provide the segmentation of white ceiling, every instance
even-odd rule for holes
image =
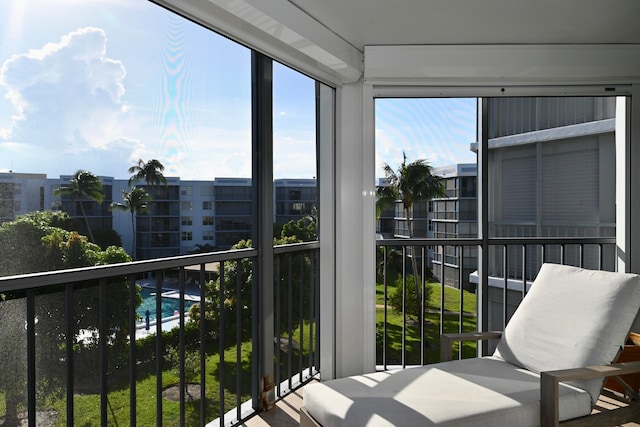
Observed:
[[[640,43],[640,0],[287,0],[292,4],[349,43],[360,51],[367,45],[456,44],[577,44]]]

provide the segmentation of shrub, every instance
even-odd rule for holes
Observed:
[[[417,290],[415,284],[415,279],[413,275],[408,275],[406,278],[405,299],[405,308],[407,316],[414,318],[417,318],[420,312],[420,308],[422,301],[422,292],[424,292],[424,313],[426,314],[428,310],[431,293],[431,288],[426,285]],[[398,314],[402,314],[403,303],[403,280],[400,276],[396,281],[395,290],[389,295],[389,302],[393,309],[394,313]]]

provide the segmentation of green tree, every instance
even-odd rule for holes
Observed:
[[[165,186],[167,185],[167,181],[163,173],[165,168],[163,164],[158,159],[153,159],[146,162],[142,159],[139,159],[137,163],[129,168],[128,171],[131,175],[128,182],[130,187],[131,185],[139,181],[144,181],[148,187],[146,191],[150,191],[150,188],[154,188],[161,185]],[[151,238],[153,225],[151,217],[149,215],[149,244],[151,244]],[[152,203],[151,200],[148,204]]]
[[[389,303],[392,307],[395,314],[402,314],[403,310],[403,300],[404,302],[404,309],[408,313],[420,313],[422,305],[422,301],[418,297],[416,293],[415,278],[414,276],[408,276],[406,279],[406,289],[404,286],[402,277],[397,277],[395,284],[394,289],[389,296]],[[424,306],[423,317],[428,312],[432,290],[429,286],[424,287]]]
[[[403,160],[396,172],[391,166],[385,163],[384,170],[387,185],[378,186],[376,208],[378,215],[385,207],[395,205],[396,201],[401,201],[407,223],[409,238],[414,237],[413,228],[413,206],[416,201],[430,200],[436,197],[441,197],[446,194],[445,189],[439,177],[432,173],[432,168],[425,159],[419,159],[407,164],[407,154],[403,152]],[[419,299],[422,280],[419,279],[415,256],[416,251],[412,248],[411,253],[412,269],[415,279],[416,295]],[[422,316],[419,312],[421,321]]]
[[[69,221],[69,215],[47,211],[27,214],[0,225],[0,276],[32,273],[43,271],[126,262],[131,259],[122,248],[112,246],[104,250],[74,231],[69,231],[59,227]],[[22,292],[4,292],[0,300],[0,342],[13,344],[0,346],[0,358],[3,362],[3,368],[0,372],[0,391],[4,392],[6,411],[9,417],[15,417],[19,405],[23,403],[26,380],[25,360],[26,336],[24,327],[26,320],[26,301]],[[64,348],[66,337],[64,287],[51,287],[39,292],[35,300],[36,324],[36,364],[39,370],[39,381],[51,387],[64,382],[65,363]],[[99,312],[99,293],[95,283],[79,283],[74,286],[73,313],[73,332],[79,354],[91,354],[90,358],[76,359],[79,368],[75,375],[77,385],[85,372],[96,372],[87,368],[86,360],[98,365],[97,341],[85,336],[80,340],[81,331],[97,331],[100,325]],[[125,277],[108,279],[107,296],[108,329],[105,333],[110,337],[111,352],[109,358],[110,365],[118,363],[126,345],[129,332],[128,282]],[[42,389],[39,383],[39,391],[46,394],[53,388]]]
[[[140,181],[145,181],[147,185],[153,186],[166,185],[167,181],[163,174],[165,167],[160,161],[153,159],[146,162],[142,159],[139,159],[137,163],[129,168],[128,173],[133,174],[129,179],[129,183],[130,187],[134,183]]]
[[[100,178],[90,172],[83,170],[78,170],[71,178],[68,185],[60,187],[54,191],[55,195],[68,195],[72,201],[78,201],[86,226],[91,242],[95,241],[86,213],[82,199],[88,199],[100,203],[104,200],[103,185]]]
[[[313,241],[317,239],[317,217],[315,208],[314,207],[312,214],[304,216],[296,221],[292,220],[283,225],[280,236],[280,240],[291,237],[301,242]],[[277,244],[285,244],[284,243],[274,243]]]
[[[192,396],[189,392],[189,384],[199,380],[200,372],[200,358],[198,350],[185,350],[184,357],[184,389],[185,395],[192,399],[200,398],[197,396]],[[180,370],[180,363],[181,361],[179,349],[173,346],[167,346],[167,358],[172,366],[172,371],[175,376],[179,378],[181,373]]]
[[[136,253],[136,223],[135,218],[137,213],[142,213],[147,211],[150,200],[151,202],[151,197],[144,188],[134,187],[128,191],[124,190],[122,191],[123,203],[113,202],[110,207],[111,210],[129,211],[131,215],[132,233],[133,244],[132,245],[133,249],[132,250],[134,258]]]
[[[242,260],[225,262],[220,275],[216,280],[211,280],[205,283],[206,295],[206,304],[204,312],[204,318],[207,323],[206,329],[210,331],[219,331],[220,314],[224,311],[226,323],[225,333],[233,335],[239,326],[243,337],[249,337],[251,332],[251,316],[253,281],[253,264],[251,259],[240,259]],[[276,284],[279,288],[282,301],[281,319],[287,319],[291,315],[294,324],[299,318],[300,312],[309,302],[309,293],[302,290],[305,273],[301,271],[300,266],[294,262],[281,262],[280,267],[280,275]],[[281,235],[273,240],[274,245],[284,245],[316,240],[315,216],[311,215],[295,221],[293,220],[284,225]],[[201,317],[200,304],[196,303],[189,308],[190,320],[199,324]],[[231,249],[243,249],[252,247],[252,240],[241,240]],[[310,261],[306,254],[298,255],[289,255],[289,257],[304,256],[305,271],[309,269]],[[236,326],[235,321],[238,310],[240,310],[241,324]],[[303,308],[299,305],[300,292],[304,292]],[[223,279],[222,302],[221,301],[221,279]],[[288,309],[290,303],[293,308],[290,314]],[[286,300],[291,297],[291,301]]]

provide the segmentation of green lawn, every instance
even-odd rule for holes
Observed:
[[[429,302],[430,312],[426,315],[424,331],[424,355],[426,363],[433,363],[439,361],[440,349],[439,337],[440,333],[440,317],[439,313],[441,302],[442,289],[439,283],[429,283],[425,286],[431,288]],[[402,355],[403,317],[401,313],[397,313],[389,307],[387,313],[386,336],[387,343],[386,354],[386,365],[402,364]],[[460,326],[459,317],[461,290],[445,286],[444,303],[445,313],[443,317],[444,322],[443,329],[444,333],[452,333],[459,332]],[[420,331],[419,325],[409,315],[405,332],[405,349],[404,356],[406,364],[421,364]],[[462,332],[476,331],[476,295],[463,290],[463,319]],[[377,334],[377,363],[382,365],[382,341],[384,321],[384,289],[382,284],[378,284],[376,288],[377,300],[376,314]],[[476,353],[476,342],[464,342],[463,347],[463,357],[474,357]],[[389,295],[395,290],[395,286],[389,286],[387,291]],[[454,347],[454,355],[458,350],[457,343]]]
[[[136,388],[137,425],[146,426],[156,425],[156,376],[139,372]],[[218,353],[208,356],[206,366],[206,390],[207,402],[205,419],[210,420],[218,418],[220,409],[220,359]],[[74,399],[74,425],[87,427],[100,425],[100,394],[88,394],[86,395],[76,395]],[[110,426],[129,426],[129,387],[111,391],[108,395],[108,422]],[[224,375],[225,379],[225,412],[237,407],[236,372],[237,351],[235,347],[225,351]],[[241,345],[241,381],[240,400],[244,402],[251,399],[251,366],[252,344],[249,340]],[[163,421],[162,426],[178,426],[180,410],[179,403],[164,398],[162,402]],[[286,353],[280,353],[281,359],[280,370],[283,377],[290,371],[296,373],[300,371],[299,349],[293,349],[291,360],[291,370],[288,365],[289,359]],[[199,426],[199,394],[195,400],[186,404],[186,426]],[[55,426],[66,426],[66,413],[65,400],[61,399],[46,405],[58,412],[58,421]],[[303,364],[308,363],[309,339],[309,324],[305,321],[302,345],[296,346],[303,351]],[[163,388],[178,384],[178,378],[170,369],[163,372],[162,379]],[[300,336],[300,326],[293,331],[293,340],[297,342]]]
[[[139,374],[136,386],[137,425],[156,425],[156,376]],[[220,407],[220,384],[218,380],[220,365],[220,358],[215,354],[207,358],[206,380],[207,411],[205,419],[210,420],[218,418]],[[88,394],[86,395],[76,395],[74,399],[74,425],[85,427],[100,425],[100,394]],[[129,387],[111,391],[108,395],[108,421],[110,426],[129,426]],[[235,375],[236,371],[236,347],[225,351],[225,412],[236,407]],[[248,375],[241,375],[241,401],[249,400],[251,388],[250,378],[251,342],[245,342],[241,346],[242,368]],[[163,416],[163,426],[179,426],[179,403],[163,398],[162,408]],[[199,395],[196,400],[186,404],[186,425],[193,426],[199,425]],[[53,407],[58,413],[59,418],[56,426],[66,426],[66,410],[64,398],[54,403]],[[171,370],[163,371],[162,381],[163,388],[179,383],[178,379]]]

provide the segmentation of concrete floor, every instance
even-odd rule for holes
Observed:
[[[303,386],[294,391],[281,400],[277,402],[276,406],[267,412],[262,412],[249,419],[239,426],[246,427],[266,427],[275,426],[280,427],[299,426],[299,410],[303,403],[302,394]]]

